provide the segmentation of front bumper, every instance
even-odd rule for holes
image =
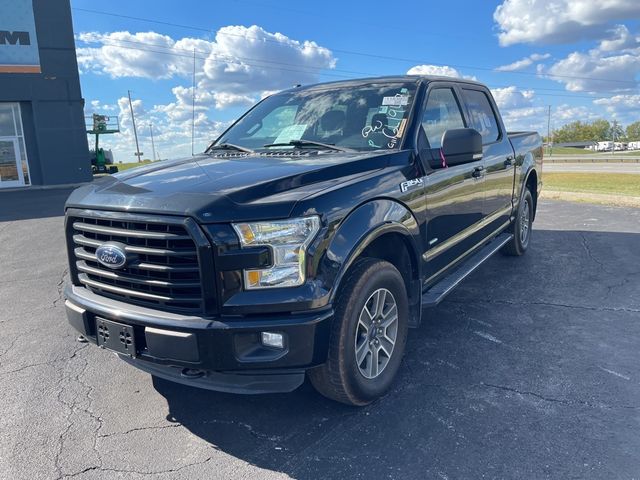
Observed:
[[[207,318],[161,311],[122,302],[97,295],[84,287],[68,285],[65,290],[65,304],[69,323],[90,341],[97,344],[96,329],[96,317],[119,322],[133,327],[136,346],[135,357],[122,357],[135,366],[156,376],[202,388],[239,393],[259,393],[292,391],[303,382],[306,369],[322,364],[326,361],[330,328],[333,311],[328,309],[296,314],[271,314],[226,318]],[[279,349],[263,346],[260,340],[262,331],[284,334],[284,349]]]

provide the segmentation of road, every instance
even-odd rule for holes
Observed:
[[[640,473],[640,357],[637,352],[640,335],[640,210],[547,201],[541,203],[530,250],[523,258],[494,257],[436,309],[428,311],[422,328],[411,331],[402,373],[390,395],[363,409],[348,408],[318,396],[308,384],[288,395],[240,396],[208,392],[155,380],[94,346],[75,342],[75,334],[66,323],[62,295],[66,264],[61,203],[67,192],[0,193],[1,334],[0,339],[0,479],[143,479],[152,474],[158,479],[429,479],[530,478],[633,479]]]
[[[552,173],[559,172],[586,173],[615,173],[640,174],[640,163],[560,163],[544,162],[543,171]]]

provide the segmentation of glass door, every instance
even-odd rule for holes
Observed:
[[[8,187],[23,186],[24,182],[23,172],[21,166],[21,160],[18,139],[14,137],[0,137],[0,188]]]

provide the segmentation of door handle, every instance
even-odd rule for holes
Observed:
[[[509,167],[513,165],[514,163],[514,158],[513,156],[509,156],[505,158],[504,165],[505,167]]]
[[[478,166],[476,167],[475,167],[472,173],[472,177],[476,178],[480,178],[484,176],[484,167],[482,166]]]

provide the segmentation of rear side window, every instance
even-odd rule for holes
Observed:
[[[440,148],[442,136],[445,131],[451,129],[463,128],[465,127],[462,115],[457,101],[452,90],[448,88],[439,88],[431,90],[423,117],[422,124],[424,130],[431,148]]]
[[[486,93],[478,90],[474,90],[464,89],[464,95],[470,114],[470,127],[476,129],[482,136],[484,144],[491,143],[497,141],[500,133],[496,116]]]

